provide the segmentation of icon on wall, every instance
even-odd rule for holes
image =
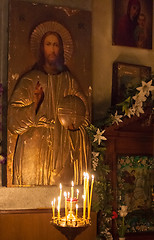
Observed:
[[[125,100],[129,95],[133,93],[132,91],[142,84],[141,83],[141,82],[147,80],[145,79],[150,79],[151,73],[151,67],[140,65],[131,64],[120,62],[114,62],[113,65],[113,70],[112,89],[112,105],[118,104],[119,103]]]
[[[114,3],[113,10],[114,8],[113,25],[113,45],[125,46],[132,47],[150,49],[152,49],[152,15],[153,17],[152,11],[153,7],[152,4],[152,0],[147,1],[143,0],[125,0],[127,1],[119,0],[115,0]]]
[[[86,110],[81,112],[89,122],[90,116],[90,110],[91,99],[89,93],[89,87],[91,84],[91,74],[89,70],[91,65],[90,51],[91,43],[91,13],[90,11],[53,6],[54,5],[40,3],[36,4],[24,1],[20,1],[12,0],[10,4],[9,15],[8,79],[7,96],[8,96],[7,149],[7,186],[13,186],[18,187],[19,185],[24,187],[54,185],[59,184],[59,181],[66,185],[74,176],[74,184],[81,184],[83,173],[84,165],[87,170],[87,160],[91,154],[89,145],[86,142],[88,138],[82,141],[85,130],[82,129],[81,136],[79,128],[83,122],[76,119],[76,111],[74,113],[75,118],[68,114],[71,108],[76,109],[76,103],[81,102]],[[59,117],[58,112],[62,106],[63,116]],[[81,154],[82,148],[77,146],[79,141],[84,148],[83,154]],[[72,120],[68,122],[68,115]],[[66,122],[62,126],[62,120]],[[70,174],[65,173],[64,167],[68,173]],[[17,110],[19,114],[13,112]],[[83,45],[86,41],[86,47]],[[63,98],[67,96],[72,96],[67,98]],[[54,180],[55,176],[58,179]]]

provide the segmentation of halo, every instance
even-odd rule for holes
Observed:
[[[38,60],[41,40],[44,34],[49,31],[57,32],[61,37],[63,42],[64,51],[64,55],[65,63],[66,64],[69,62],[73,52],[73,43],[72,38],[69,32],[64,26],[57,22],[53,21],[46,21],[46,22],[39,24],[34,30],[31,35],[30,42],[31,51]]]

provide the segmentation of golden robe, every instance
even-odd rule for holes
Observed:
[[[85,98],[79,89],[78,84],[71,75],[69,71],[62,72],[54,75],[47,74],[39,70],[32,70],[21,78],[15,88],[11,97],[8,109],[8,128],[12,134],[18,134],[14,155],[13,164],[13,185],[52,185],[60,183],[58,182],[69,183],[69,185],[74,175],[75,184],[82,184],[83,171],[87,171],[87,163],[89,148],[88,138],[83,126],[75,131],[71,131],[64,128],[60,123],[57,114],[58,104],[66,95],[74,95],[80,97],[87,107]],[[44,95],[44,99],[38,110],[37,114],[35,113],[34,98],[34,93],[36,85],[38,81],[43,89]],[[88,111],[87,109],[86,115],[88,115]]]

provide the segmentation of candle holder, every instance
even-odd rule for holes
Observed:
[[[75,239],[77,235],[81,234],[81,232],[83,232],[89,225],[90,224],[79,225],[77,224],[76,226],[76,222],[74,226],[72,225],[73,226],[65,225],[61,225],[61,222],[58,223],[58,224],[54,222],[51,222],[51,224],[67,238],[67,240],[73,240]]]
[[[79,235],[82,232],[89,226],[91,225],[91,221],[87,219],[84,220],[81,216],[81,218],[79,217],[76,218],[76,217],[73,211],[69,211],[67,217],[61,217],[59,220],[56,216],[56,218],[52,218],[52,221],[50,223],[59,231],[69,240],[74,240],[78,234]]]
[[[83,215],[81,218],[79,213],[78,215],[78,193],[77,195],[77,199],[74,195],[74,183],[72,182],[71,192],[71,196],[70,198],[70,193],[66,194],[66,192],[64,192],[65,202],[65,212],[64,216],[60,216],[60,207],[62,191],[62,185],[60,185],[60,197],[58,197],[58,205],[56,215],[55,212],[55,198],[52,202],[53,214],[52,221],[50,221],[51,224],[64,235],[69,240],[74,240],[76,237],[78,235],[91,225],[90,214],[92,195],[94,178],[92,175],[91,190],[89,193],[89,176],[86,172],[84,175],[84,179],[83,192],[84,193],[83,198]]]

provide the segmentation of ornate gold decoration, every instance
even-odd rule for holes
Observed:
[[[39,54],[40,44],[42,38],[45,33],[49,31],[57,32],[61,37],[63,41],[64,53],[65,64],[67,64],[69,61],[72,55],[73,51],[73,45],[72,38],[69,32],[64,26],[57,22],[53,21],[46,21],[46,22],[39,24],[34,30],[31,35],[30,42],[31,50],[36,58],[38,59]]]

